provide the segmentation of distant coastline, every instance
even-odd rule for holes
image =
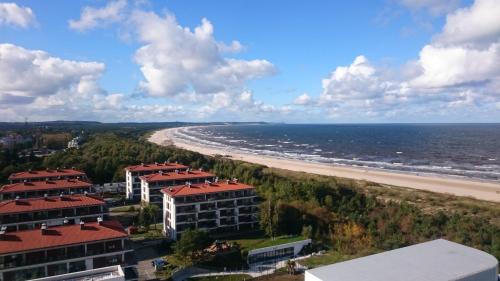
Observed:
[[[286,159],[264,155],[256,155],[230,149],[208,146],[192,140],[181,139],[175,134],[186,127],[178,127],[166,129],[156,131],[150,136],[149,141],[161,145],[174,145],[181,148],[212,156],[217,155],[222,155],[229,158],[263,165],[270,167],[329,176],[333,176],[368,181],[395,186],[405,187],[434,192],[470,197],[487,201],[500,202],[500,184],[492,182],[458,178],[446,176],[397,172],[368,168],[361,168],[329,164],[315,163],[291,159]]]

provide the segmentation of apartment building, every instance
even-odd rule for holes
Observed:
[[[9,179],[10,183],[30,182],[35,181],[49,181],[63,179],[79,179],[84,180],[87,178],[85,173],[81,171],[74,169],[62,169],[56,168],[58,169],[51,169],[32,171],[30,170],[11,174],[8,179]]]
[[[185,229],[201,229],[213,234],[228,233],[237,231],[254,229],[258,228],[258,216],[257,199],[254,187],[246,184],[240,183],[235,179],[231,180],[199,183],[191,183],[162,189],[163,196],[163,216],[164,226],[163,230],[167,237],[177,240]]]
[[[18,198],[35,198],[44,197],[45,195],[52,196],[60,195],[61,193],[68,194],[72,193],[77,194],[92,193],[92,186],[89,182],[79,179],[60,179],[58,180],[28,181],[14,183],[2,186],[0,189],[0,200],[6,200]]]
[[[163,188],[172,186],[181,185],[187,183],[196,184],[203,183],[206,181],[214,181],[216,177],[213,173],[201,171],[194,171],[189,168],[183,171],[177,169],[173,172],[165,172],[161,171],[157,173],[140,177],[141,181],[141,201],[147,203],[153,203],[162,206],[163,199],[163,195],[161,191]]]
[[[79,224],[82,220],[86,222],[97,221],[98,217],[107,218],[108,211],[105,202],[100,198],[89,195],[59,195],[61,196],[37,198],[5,200],[0,202],[0,224],[3,230],[7,232],[25,230],[39,229],[44,222],[48,227],[53,226],[67,224]]]
[[[125,168],[126,176],[126,198],[130,200],[134,200],[141,201],[141,181],[139,177],[155,173],[161,172],[172,172],[176,170],[184,170],[188,169],[188,166],[176,163],[163,162],[165,163],[144,164],[129,166]]]
[[[45,224],[39,229],[10,232],[0,231],[0,281],[20,281],[81,271],[117,265],[121,265],[125,270],[135,264],[134,256],[127,239],[127,234],[119,222],[98,220],[97,222],[80,222],[80,224],[49,227]]]

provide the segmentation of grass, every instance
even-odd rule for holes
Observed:
[[[156,230],[155,228],[155,224],[150,225],[150,227],[148,231],[142,228],[138,230],[138,232],[134,234],[131,234],[130,237],[133,238],[137,239],[138,238],[157,239],[165,238],[165,237],[162,232],[163,223],[158,223],[160,224],[156,224]]]
[[[125,206],[113,207],[109,208],[109,211],[112,212],[139,212],[139,209],[134,207],[135,206],[130,205],[129,206]]]
[[[236,274],[232,275],[225,275],[213,276],[197,277],[189,278],[186,280],[191,281],[235,281],[250,280],[253,278],[249,275],[243,274]]]
[[[301,264],[310,268],[318,267],[319,266],[331,264],[335,263],[340,262],[354,258],[354,257],[348,255],[344,255],[336,251],[327,251],[325,254],[321,255],[317,255],[298,261]]]
[[[247,251],[255,249],[267,247],[289,243],[306,239],[300,235],[294,236],[284,236],[276,237],[274,240],[266,236],[261,233],[246,234],[248,235],[237,236],[233,238],[228,238],[227,241],[234,242],[238,243],[240,246],[242,251]]]

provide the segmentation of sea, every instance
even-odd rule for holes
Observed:
[[[482,180],[500,182],[500,124],[237,124],[181,128],[176,134],[186,140],[207,146],[233,151],[320,163],[369,168],[420,174],[432,174],[472,178]]]

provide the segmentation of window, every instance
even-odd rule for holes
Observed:
[[[58,275],[67,273],[67,267],[66,263],[61,263],[59,264],[52,264],[47,266],[47,275],[50,276]]]

